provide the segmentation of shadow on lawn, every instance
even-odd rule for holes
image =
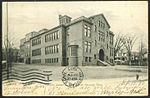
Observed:
[[[147,79],[141,79],[137,80],[133,80],[133,82],[144,82],[149,80]]]
[[[126,69],[114,69],[117,70],[122,71],[135,72],[145,72],[141,70],[136,70]]]

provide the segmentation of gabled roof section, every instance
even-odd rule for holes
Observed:
[[[94,24],[90,22],[89,18],[85,17],[86,16],[82,16],[80,17],[75,19],[71,21],[72,22],[65,25],[67,26],[71,26],[69,25],[75,24],[82,21],[88,22],[90,24]]]
[[[95,16],[90,16],[89,19],[92,18],[99,16],[102,16],[106,22],[110,29],[110,26],[108,22],[102,12],[101,14],[93,15]]]

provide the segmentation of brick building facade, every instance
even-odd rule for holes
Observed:
[[[87,18],[87,17],[82,16],[74,20],[70,20],[72,18],[66,15],[62,16],[63,15],[59,15],[59,25],[49,30],[45,29],[41,30],[38,32],[32,32],[27,34],[25,38],[21,40],[21,44],[20,47],[24,56],[24,62],[27,63],[37,64],[56,65],[75,65],[79,66],[90,65],[102,65],[107,63],[111,65],[112,64],[114,63],[114,49],[113,42],[114,34],[113,32],[109,30],[110,26],[102,13],[97,15],[93,16]]]

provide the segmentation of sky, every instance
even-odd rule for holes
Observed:
[[[138,50],[139,43],[141,40],[148,44],[148,2],[146,1],[88,1],[84,2],[79,1],[75,2],[69,2],[65,1],[67,2],[9,2],[8,5],[8,30],[9,38],[13,44],[13,47],[15,47],[19,48],[20,43],[20,39],[24,38],[26,34],[31,32],[34,31],[38,31],[44,28],[50,29],[54,27],[59,25],[59,21],[58,17],[60,14],[63,15],[67,15],[73,18],[72,19],[72,20],[77,18],[81,16],[89,17],[98,14],[103,13],[104,15],[111,27],[110,30],[116,35],[120,34],[124,34],[130,36],[137,36],[137,40],[133,48],[133,52]],[[3,43],[4,41],[4,35],[5,37],[7,31],[6,16],[7,16],[6,9],[6,2],[2,2],[2,27],[3,33],[2,31],[3,39]]]

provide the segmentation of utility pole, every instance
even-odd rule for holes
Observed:
[[[7,40],[6,53],[6,60],[7,72],[7,79],[9,79],[9,54],[8,41],[8,2],[6,3],[6,7],[7,19],[7,32],[6,37],[7,35]]]

